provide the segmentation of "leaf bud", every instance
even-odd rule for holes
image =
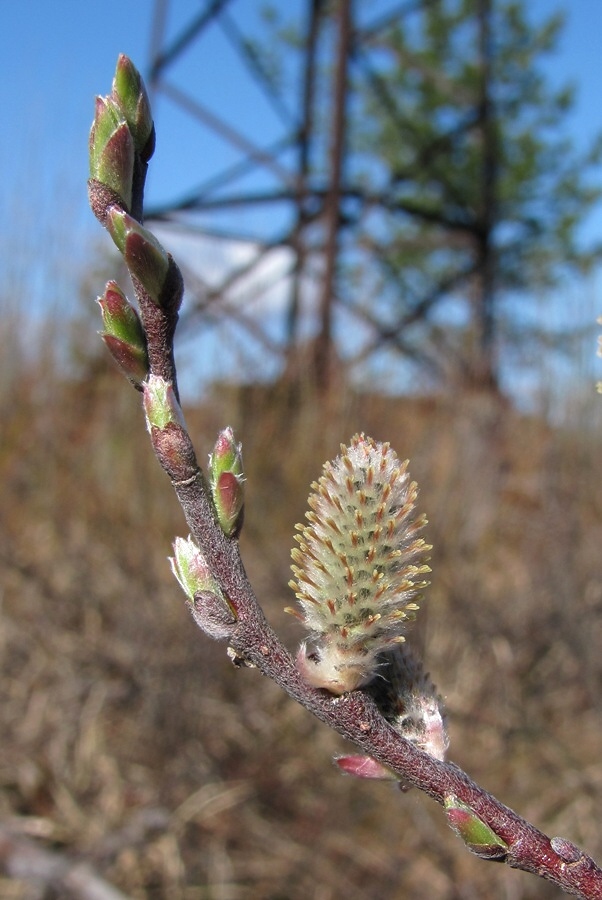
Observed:
[[[219,434],[213,450],[209,457],[209,481],[213,499],[219,523],[226,536],[237,536],[242,525],[244,498],[244,481],[241,443],[236,443],[232,428],[228,427]]]
[[[101,333],[102,339],[123,373],[137,388],[141,388],[141,383],[148,376],[149,368],[145,333],[137,313],[115,281],[109,281],[102,296],[98,298],[104,329]]]
[[[448,795],[444,801],[444,807],[449,824],[453,831],[462,839],[469,850],[482,858],[492,860],[502,860],[507,856],[508,846],[468,805],[460,800],[454,795]]]
[[[191,611],[198,625],[214,639],[225,639],[231,636],[233,628],[237,620],[236,613],[214,577],[200,549],[190,536],[186,539],[177,537],[173,545],[174,557],[169,558],[172,571],[187,597]]]
[[[343,756],[335,758],[335,763],[343,773],[354,776],[354,777],[398,782],[400,780],[398,775],[386,767],[369,756],[359,755]]]
[[[109,334],[101,333],[102,340],[122,373],[138,390],[142,390],[142,383],[148,374],[149,368],[148,356],[145,349],[141,350],[124,341]]]
[[[129,58],[123,54],[119,55],[112,86],[111,97],[123,114],[131,132],[136,151],[141,155],[144,161],[150,160],[154,147],[154,128],[150,104],[144,83],[137,69]]]
[[[130,215],[114,205],[109,209],[106,222],[107,228],[117,248],[121,253],[130,272],[143,285],[153,302],[160,307],[161,295],[166,281],[170,265],[169,255],[153,234]]]
[[[200,549],[189,534],[187,539],[176,537],[173,546],[174,556],[169,558],[170,565],[173,573],[190,602],[194,601],[195,594],[206,592],[220,595],[221,591]]]
[[[96,97],[95,118],[91,129],[89,143],[90,171],[91,177],[111,188],[121,199],[125,207],[130,208],[132,200],[132,191],[135,149],[133,139],[126,121],[119,107],[111,97]]]
[[[143,384],[143,404],[148,432],[152,433],[153,427],[163,431],[171,424],[175,424],[186,430],[185,422],[181,408],[177,400],[171,383],[160,376],[150,374]]]
[[[127,299],[123,292],[115,281],[109,281],[106,286],[104,294],[97,301],[100,306],[104,329],[104,334],[109,334],[142,349],[146,349],[146,337],[137,312]]]

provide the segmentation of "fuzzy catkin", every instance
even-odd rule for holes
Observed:
[[[429,675],[424,669],[420,658],[411,651],[407,644],[397,645],[389,652],[383,655],[378,671],[378,677],[374,679],[369,690],[382,713],[396,731],[433,757],[443,761],[449,744],[446,729],[446,720],[441,699]]]
[[[383,716],[400,735],[424,752],[441,761],[445,759],[449,743],[446,727],[446,718],[441,698],[418,656],[404,643],[395,644],[380,657],[376,675],[366,690],[372,697]],[[344,755],[336,758],[335,762],[343,772],[356,777],[397,781],[404,792],[412,786],[405,782],[393,771],[369,756],[359,755]]]
[[[406,462],[401,462],[388,443],[379,443],[362,434],[353,437],[348,448],[341,444],[341,455],[324,465],[322,477],[312,487],[306,525],[298,525],[298,547],[292,550],[294,580],[290,582],[301,609],[292,611],[310,631],[310,645],[303,643],[296,658],[299,669],[310,684],[340,694],[368,683],[374,677],[380,654],[403,640],[407,625],[415,616],[421,591],[428,584],[422,578],[430,570],[426,562],[430,546],[418,534],[426,523],[425,516],[416,514],[417,484],[410,479]]]

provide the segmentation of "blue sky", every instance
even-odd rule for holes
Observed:
[[[3,52],[0,58],[2,123],[0,154],[3,176],[0,185],[0,238],[9,249],[4,264],[14,268],[27,261],[28,277],[19,276],[32,302],[41,302],[48,293],[48,255],[57,254],[66,264],[83,258],[89,239],[103,239],[86,205],[85,183],[87,176],[87,140],[95,94],[108,92],[117,54],[127,52],[143,72],[148,66],[154,2],[138,0],[24,0],[20,3],[2,3]],[[530,0],[528,6],[535,20],[564,8],[568,15],[558,54],[548,62],[549,77],[559,84],[569,80],[577,85],[577,104],[569,122],[576,145],[584,146],[602,127],[602,104],[599,97],[602,81],[602,0]],[[157,202],[200,180],[228,158],[229,149],[207,134],[187,141],[184,123],[170,118],[169,105],[162,100],[154,107],[159,134],[156,158],[146,199]],[[237,123],[251,134],[264,115],[261,104],[253,101],[248,84],[223,53],[218,41],[206,40],[204,56],[196,61],[190,77],[210,80],[216,111],[238,108]],[[232,0],[231,14],[243,29],[253,20],[262,0]],[[189,0],[171,0],[171,29],[201,6]],[[602,210],[590,219],[586,234],[602,236]],[[270,138],[269,116],[265,113],[265,142]],[[49,249],[47,255],[41,252],[40,241]],[[69,291],[68,278],[63,289]]]

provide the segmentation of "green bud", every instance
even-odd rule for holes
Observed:
[[[106,185],[118,194],[127,208],[131,206],[135,148],[133,139],[126,121],[119,108],[110,97],[96,97],[95,119],[90,134],[90,171],[91,177]]]
[[[149,363],[146,344],[146,337],[136,310],[129,303],[116,282],[108,281],[104,294],[97,301],[100,305],[104,329],[101,336],[110,353],[123,373],[136,387],[140,388],[149,371]]]
[[[242,481],[231,473],[225,472],[218,476],[217,480],[212,483],[212,491],[219,522],[225,534],[231,536],[239,533],[241,523],[241,515],[244,504],[244,490]]]
[[[445,798],[444,806],[449,825],[464,842],[470,851],[485,859],[503,859],[507,854],[509,847],[486,823],[482,821],[470,807],[452,794]]]
[[[154,148],[153,131],[153,123],[149,100],[145,86],[139,72],[127,56],[121,54],[118,59],[112,87],[111,98],[121,111],[126,120],[132,135],[134,145],[137,152],[147,161],[150,157]]]
[[[104,330],[103,334],[107,334],[140,348],[146,349],[146,339],[143,328],[137,313],[115,281],[109,281],[106,286],[104,294],[96,301],[100,304]]]
[[[216,639],[229,639],[237,620],[236,612],[214,577],[200,549],[189,535],[188,539],[176,538],[173,547],[175,556],[169,559],[172,571],[187,597],[190,609],[196,622],[207,634]]]
[[[170,424],[176,424],[185,430],[186,426],[181,408],[175,396],[171,383],[160,376],[150,374],[143,384],[143,404],[148,432],[152,432],[153,427],[163,431]]]
[[[140,281],[153,301],[158,305],[168,272],[170,263],[168,254],[151,232],[125,212],[114,206],[109,209],[107,217],[107,228],[116,246],[123,256],[130,273]]]
[[[231,536],[237,535],[242,525],[242,515],[244,503],[244,482],[241,445],[236,443],[232,429],[228,427],[219,434],[213,451],[209,458],[209,476],[210,486],[219,523],[226,535]]]
[[[120,125],[125,123],[125,118],[116,103],[109,97],[96,96],[95,101],[95,114],[89,137],[89,145],[91,174],[94,178],[94,171],[92,167],[98,164],[98,160],[107,142]]]
[[[210,474],[213,479],[223,472],[230,472],[239,478],[243,475],[242,452],[241,444],[235,442],[233,431],[231,427],[228,427],[219,434],[212,453],[210,454],[209,463]]]
[[[223,596],[220,588],[210,570],[200,549],[189,536],[186,540],[177,536],[173,545],[174,557],[169,558],[172,571],[189,600],[193,602],[195,594],[207,592]]]

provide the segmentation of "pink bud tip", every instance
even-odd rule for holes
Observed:
[[[342,756],[335,759],[336,765],[346,774],[359,778],[397,781],[398,779],[394,773],[369,756],[357,755],[359,756]]]

